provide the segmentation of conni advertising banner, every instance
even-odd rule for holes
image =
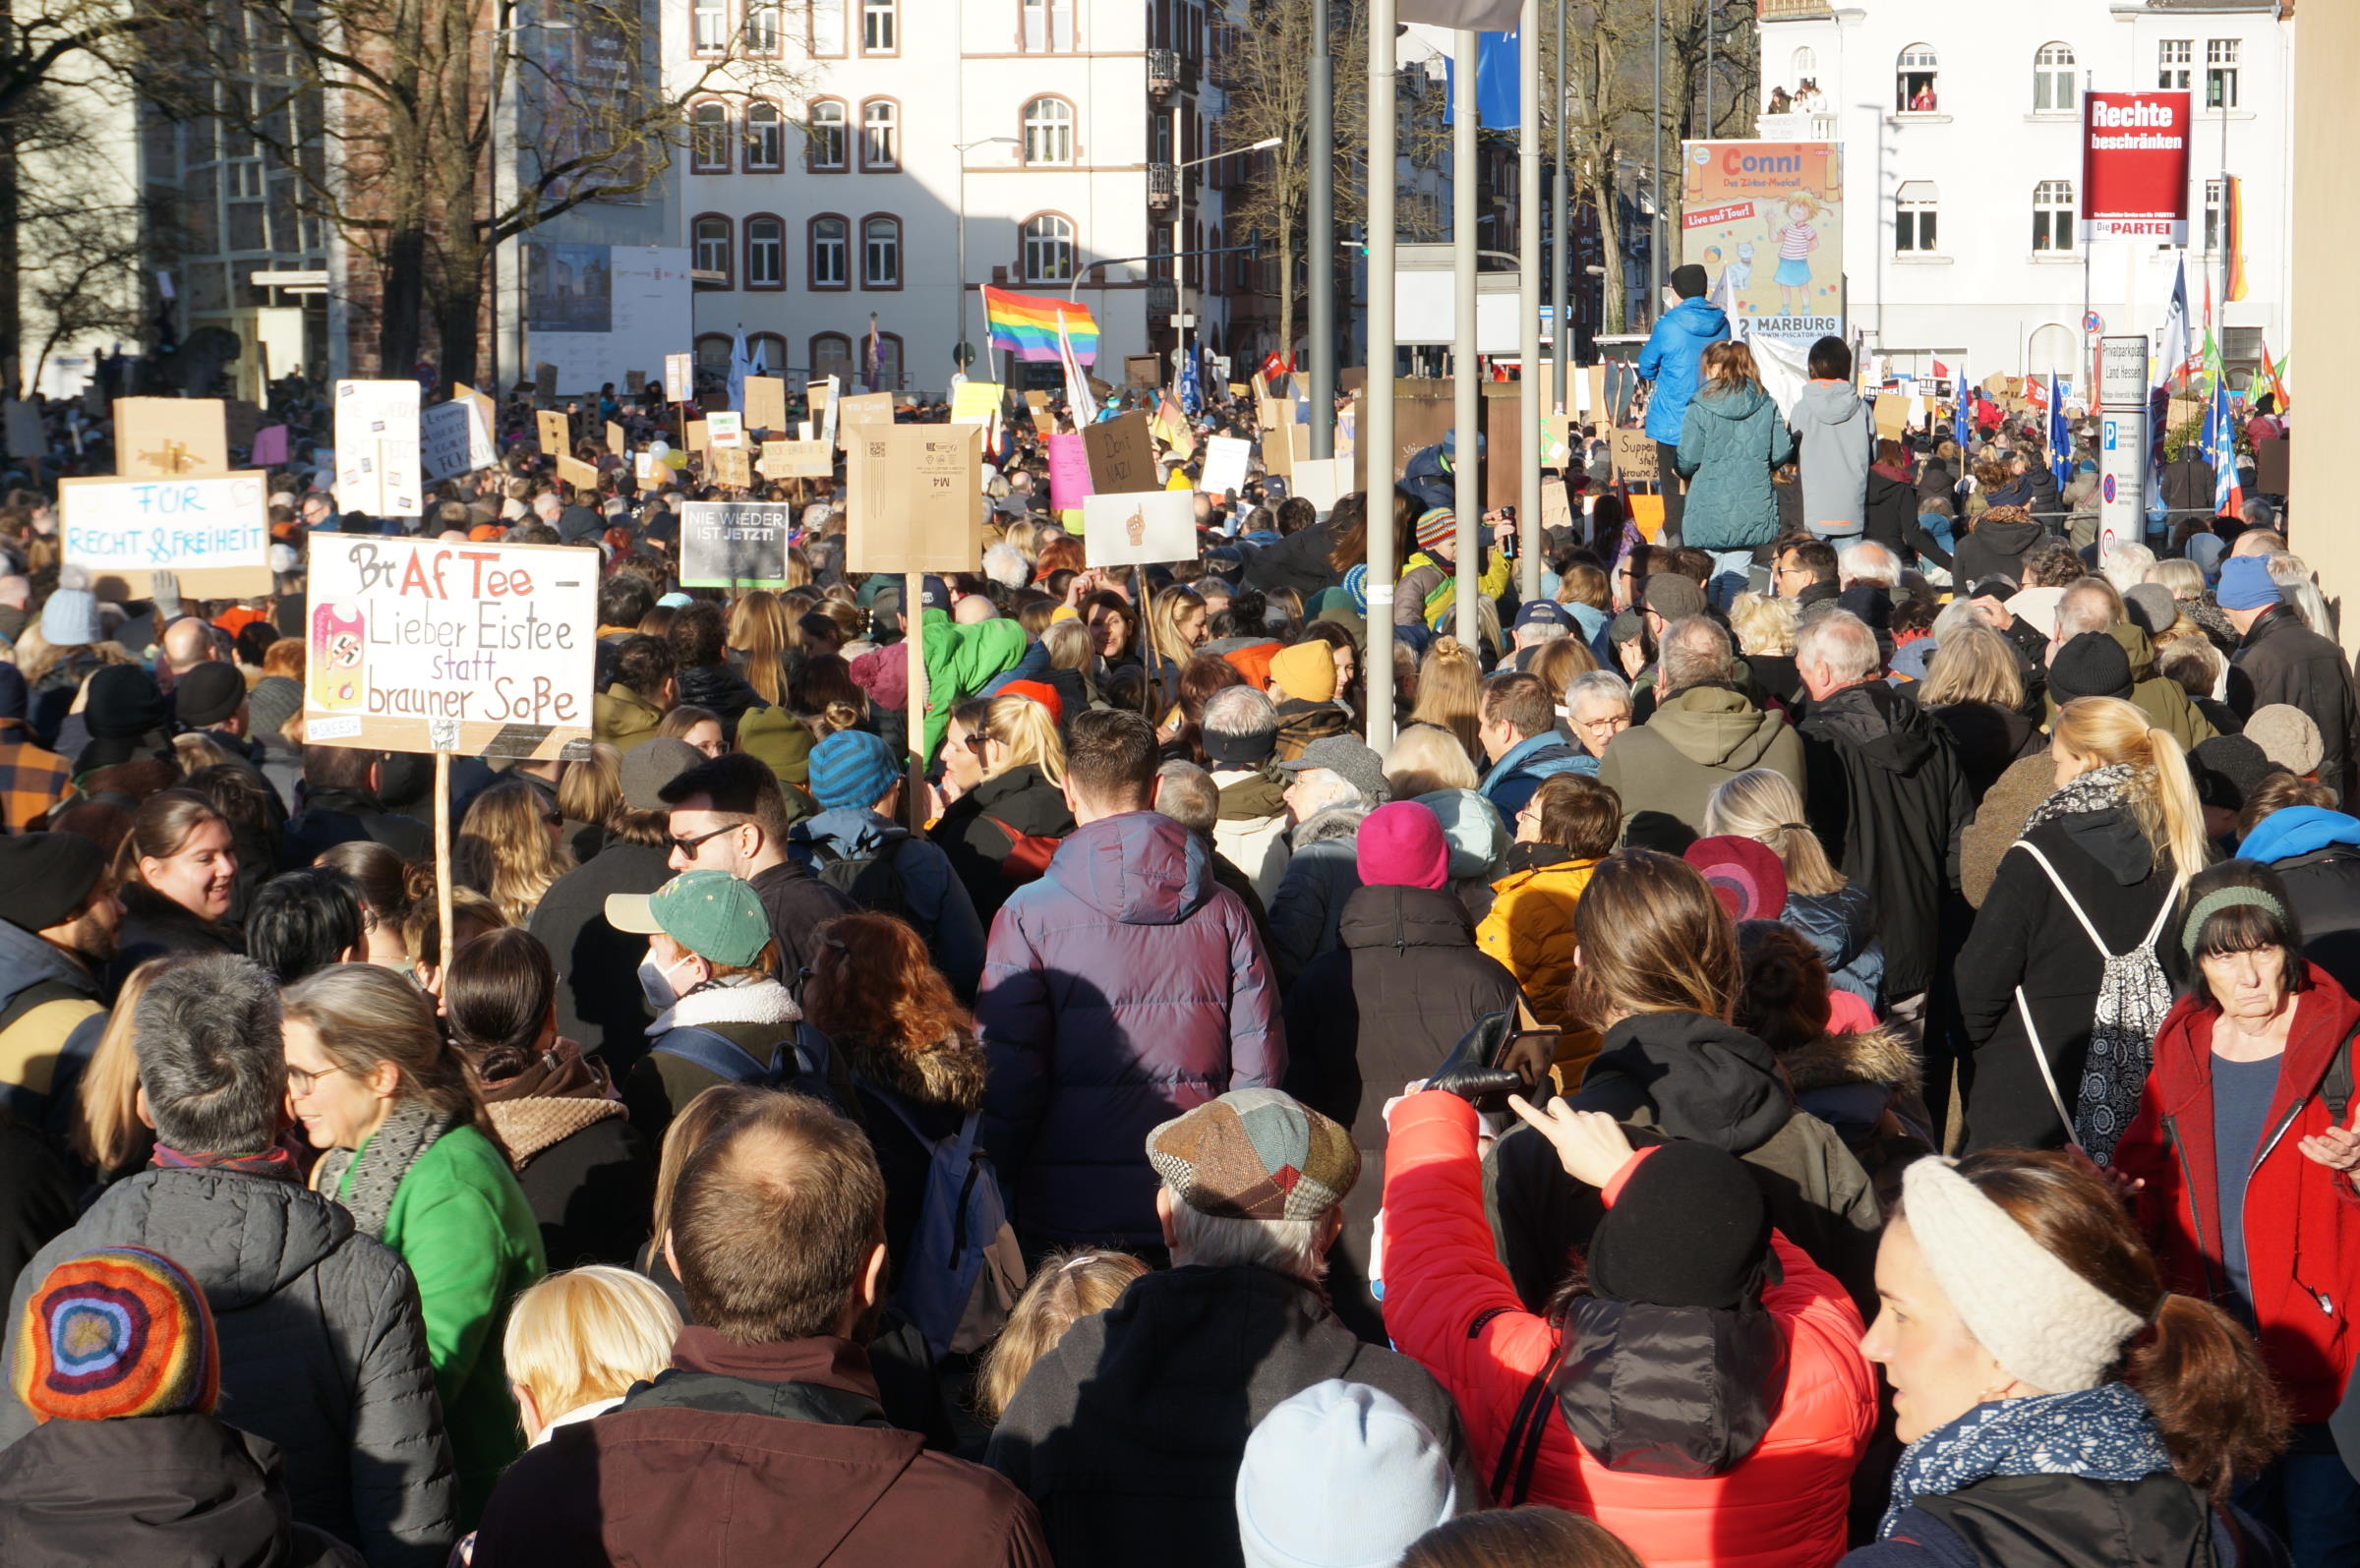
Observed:
[[[2086,239],[2132,238],[2178,246],[2186,244],[2190,167],[2191,95],[2186,89],[2135,92],[2089,92],[2084,95],[2084,149],[2081,213]]]
[[[1805,344],[1824,335],[1844,335],[1844,279],[1841,145],[1829,142],[1683,142],[1681,261],[1704,267],[1709,296],[1750,334]]]

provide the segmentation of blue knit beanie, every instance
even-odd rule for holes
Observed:
[[[2280,590],[2271,576],[2266,558],[2258,555],[2233,556],[2221,565],[2215,601],[2222,610],[2248,610],[2264,608],[2280,602]]]
[[[808,760],[810,792],[824,810],[872,807],[901,777],[894,753],[879,736],[863,730],[850,729],[829,735],[812,748]]]

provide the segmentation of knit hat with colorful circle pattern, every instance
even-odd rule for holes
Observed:
[[[14,1392],[36,1419],[102,1420],[213,1410],[218,1396],[219,1361],[214,1321],[202,1292],[173,1260],[144,1248],[121,1247],[84,1252],[57,1265],[31,1292],[19,1329]]]

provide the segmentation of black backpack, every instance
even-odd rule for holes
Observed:
[[[887,840],[873,853],[841,855],[825,842],[813,842],[813,870],[817,879],[847,896],[864,910],[896,916],[924,936],[931,936],[931,924],[916,917],[897,863],[900,848],[908,840]]]

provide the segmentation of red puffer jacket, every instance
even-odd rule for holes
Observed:
[[[1693,1479],[1610,1470],[1581,1444],[1555,1409],[1544,1413],[1539,1452],[1525,1500],[1586,1514],[1619,1536],[1653,1568],[1825,1568],[1844,1554],[1850,1481],[1877,1416],[1875,1378],[1858,1350],[1861,1322],[1844,1290],[1801,1251],[1772,1233],[1784,1280],[1763,1293],[1786,1352],[1786,1392],[1758,1446],[1720,1474]],[[1399,1349],[1423,1365],[1455,1399],[1479,1462],[1494,1479],[1520,1403],[1559,1352],[1560,1332],[1550,1320],[1524,1310],[1496,1251],[1484,1215],[1473,1108],[1451,1094],[1428,1090],[1396,1108],[1386,1169],[1385,1320]],[[1687,1425],[1705,1434],[1745,1395],[1743,1372],[1725,1365]],[[1696,1400],[1699,1380],[1668,1367],[1656,1397]],[[1604,1194],[1610,1206],[1622,1177]]]
[[[2309,965],[2311,988],[2296,996],[2294,1019],[2244,1197],[2245,1249],[2260,1346],[2301,1424],[2325,1422],[2332,1414],[2354,1365],[2356,1346],[2348,1322],[2360,1260],[2360,1194],[2349,1180],[2303,1156],[2298,1144],[2335,1124],[2320,1090],[2330,1068],[2360,1021],[2360,1004],[2315,963]],[[2211,1041],[2220,1009],[2190,995],[2176,1004],[2159,1028],[2139,1113],[2115,1152],[2114,1169],[2146,1182],[2136,1201],[2140,1220],[2172,1289],[2212,1301],[2226,1292],[2215,1156]]]

